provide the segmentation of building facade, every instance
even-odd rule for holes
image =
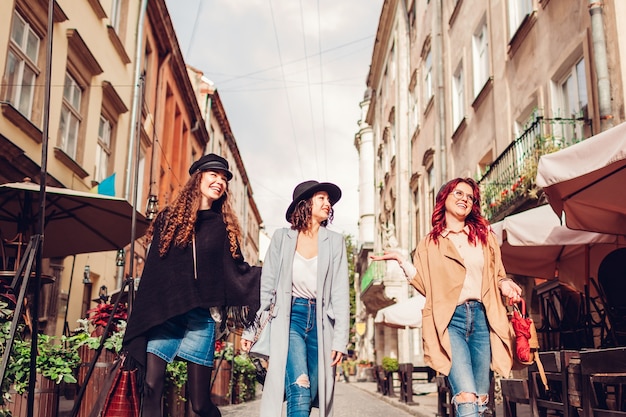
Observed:
[[[194,82],[190,78],[164,0],[57,0],[54,4],[52,33],[48,33],[48,2],[43,0],[7,0],[0,4],[0,67],[3,75],[0,93],[0,183],[17,182],[27,178],[39,183],[42,161],[42,140],[45,119],[49,121],[49,139],[46,176],[48,185],[83,191],[96,191],[105,180],[112,184],[113,195],[128,200],[137,211],[150,217],[172,200],[188,178],[188,167],[207,152],[222,153],[229,161],[235,178],[231,185],[244,233],[244,254],[251,264],[257,263],[260,219],[245,170],[222,108],[205,122],[205,109],[199,105]],[[53,277],[52,284],[43,285],[40,310],[40,323],[47,334],[59,334],[77,328],[76,321],[98,302],[118,293],[125,277],[137,278],[141,275],[147,247],[142,238],[127,247],[123,252],[92,253],[44,260],[44,273]],[[51,37],[50,106],[44,106],[49,36]],[[215,146],[209,133],[217,125],[223,128],[219,118],[226,122],[221,148]],[[2,242],[9,245],[15,237],[1,235]],[[69,231],[68,238],[81,239]]]
[[[387,239],[388,231],[394,226],[399,250],[404,254],[412,254],[420,240],[430,231],[430,219],[437,190],[447,181],[456,177],[473,177],[481,185],[483,214],[492,222],[546,202],[541,191],[535,186],[536,168],[539,157],[585,139],[625,120],[624,69],[620,58],[623,54],[625,36],[618,24],[624,16],[625,6],[618,1],[572,3],[555,0],[503,0],[488,2],[474,0],[392,1],[384,1],[367,84],[371,99],[365,123],[372,128],[376,195],[373,251],[379,251],[392,246]],[[396,346],[398,359],[419,362],[419,348],[416,338],[403,334],[409,330],[384,329],[375,332],[377,361],[392,354]],[[399,303],[410,289],[398,295],[391,292],[397,276],[385,270],[377,277],[388,297]],[[361,295],[369,315],[381,306],[367,301],[367,288]],[[528,290],[532,293],[532,280],[516,277]],[[414,351],[403,354],[405,347]]]

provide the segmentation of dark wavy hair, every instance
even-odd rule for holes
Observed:
[[[290,217],[291,229],[301,232],[309,230],[312,223],[312,202],[313,196],[310,197],[299,201],[296,206]],[[328,219],[321,222],[321,226],[326,227],[330,222],[331,224],[334,217],[334,210],[331,205]]]
[[[489,222],[482,216],[480,210],[481,202],[479,186],[473,178],[461,178],[459,177],[452,180],[442,186],[437,195],[431,221],[433,228],[429,234],[432,239],[437,243],[440,236],[447,226],[445,218],[445,214],[446,210],[445,206],[446,200],[450,193],[453,192],[459,183],[466,183],[472,188],[474,200],[471,211],[465,219],[465,223],[469,228],[469,241],[474,245],[479,241],[483,244],[487,244],[487,239],[490,228]]]
[[[192,241],[198,211],[200,207],[202,195],[200,189],[203,171],[196,171],[189,179],[180,191],[175,200],[162,210],[158,217],[158,221],[153,222],[147,233],[148,240],[151,241],[157,222],[160,227],[160,236],[159,253],[160,257],[165,257],[172,244],[181,248],[187,247]],[[225,223],[230,244],[230,251],[233,258],[240,257],[238,244],[242,235],[241,228],[230,201],[228,183],[226,183],[226,189],[223,196],[213,203],[212,209],[217,209],[222,215]]]

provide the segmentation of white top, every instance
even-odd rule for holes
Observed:
[[[299,298],[314,299],[316,298],[317,286],[317,278],[318,256],[309,259],[305,258],[296,251],[293,263],[292,295]]]
[[[458,300],[459,305],[469,300],[474,300],[481,301],[482,278],[482,274],[484,263],[483,248],[479,241],[477,245],[471,244],[468,239],[468,227],[457,233],[447,230],[442,233],[442,236],[449,239],[453,243],[463,260],[466,268],[466,275],[462,290]]]

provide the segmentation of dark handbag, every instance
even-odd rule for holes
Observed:
[[[124,363],[125,357],[119,357],[112,370],[112,381],[102,404],[102,411],[96,414],[99,417],[139,417],[140,409],[140,397],[137,382],[137,369],[129,370],[124,368]],[[94,407],[95,411],[101,407]]]

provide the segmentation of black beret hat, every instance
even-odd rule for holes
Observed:
[[[213,153],[211,153],[203,156],[192,164],[189,170],[190,175],[198,171],[206,171],[210,170],[215,171],[219,171],[224,172],[228,180],[232,179],[233,175],[231,171],[229,171],[229,166],[228,161],[224,158],[220,156]]]

